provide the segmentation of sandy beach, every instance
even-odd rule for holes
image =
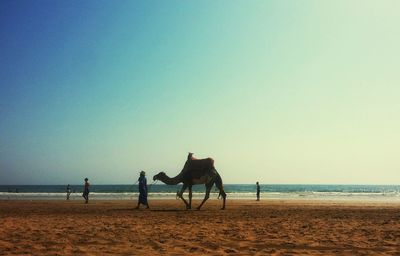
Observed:
[[[91,201],[87,206],[81,201],[0,201],[0,255],[189,255],[329,255],[400,255],[400,204],[372,204],[306,201],[251,201],[231,200],[227,202],[227,209],[223,211],[219,210],[222,201],[209,200],[201,211],[191,210],[184,210],[182,202],[174,200],[151,201],[151,210],[133,210],[137,201]],[[194,205],[200,202],[195,200]]]

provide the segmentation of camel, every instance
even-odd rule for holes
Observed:
[[[186,206],[186,209],[191,209],[192,197],[192,186],[196,184],[205,184],[206,190],[205,197],[201,203],[197,208],[197,210],[201,210],[200,209],[209,197],[210,192],[214,184],[219,190],[220,197],[221,195],[223,199],[223,205],[221,210],[225,209],[226,193],[224,192],[222,180],[220,176],[214,166],[214,160],[211,158],[201,159],[197,159],[193,157],[193,153],[189,153],[187,160],[181,172],[176,176],[171,178],[166,175],[165,172],[161,172],[154,176],[152,180],[159,180],[168,185],[175,185],[182,182],[183,184],[182,188],[177,194],[178,197],[182,199]],[[183,194],[188,187],[189,189],[189,203],[184,199]]]

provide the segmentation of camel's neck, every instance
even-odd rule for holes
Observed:
[[[160,182],[161,181],[166,184],[169,185],[175,185],[181,182],[182,182],[181,175],[179,174],[176,176],[171,178],[166,175],[165,176],[165,177],[160,178]]]

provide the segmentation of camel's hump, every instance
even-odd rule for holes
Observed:
[[[200,159],[193,159],[193,157],[190,161],[191,166],[199,168],[213,168],[214,166],[214,159],[210,158]]]

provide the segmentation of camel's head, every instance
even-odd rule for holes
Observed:
[[[159,180],[166,176],[165,172],[161,172],[153,176],[153,180],[156,181],[154,180]]]

